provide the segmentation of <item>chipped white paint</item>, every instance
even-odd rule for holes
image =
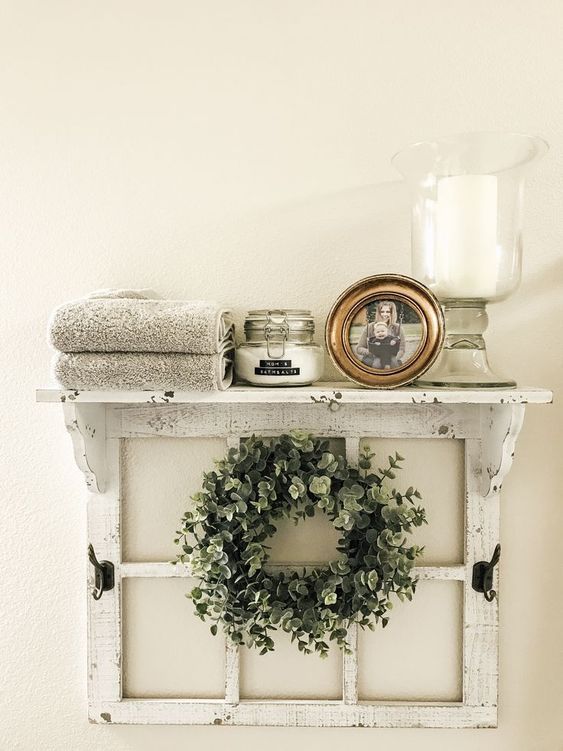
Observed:
[[[76,460],[87,479],[89,536],[98,556],[114,562],[116,585],[97,602],[89,597],[89,715],[94,722],[322,726],[408,727],[491,727],[496,725],[498,677],[498,601],[488,602],[471,588],[472,566],[478,560],[489,560],[499,537],[499,494],[502,481],[509,470],[526,403],[549,403],[552,393],[541,389],[444,391],[415,389],[380,391],[352,388],[344,384],[321,384],[316,387],[285,389],[234,388],[213,395],[164,392],[72,392],[53,389],[38,391],[38,400],[64,402],[66,423],[73,438]],[[326,437],[345,437],[348,460],[356,464],[362,436],[465,439],[466,477],[466,524],[464,565],[416,567],[418,579],[462,581],[464,588],[463,645],[463,701],[459,703],[358,702],[357,627],[349,633],[350,654],[344,655],[342,701],[241,701],[239,694],[239,656],[237,647],[227,646],[225,660],[225,695],[222,701],[121,699],[121,581],[123,577],[190,577],[189,567],[162,562],[147,563],[121,562],[119,519],[120,515],[120,439],[134,437],[225,437],[229,446],[236,446],[241,437],[254,433],[275,435],[293,428],[304,428]],[[289,564],[271,564],[271,569],[294,568]]]
[[[349,627],[346,641],[349,652],[343,653],[342,683],[343,681],[343,703],[355,706],[358,702],[358,625],[355,623]]]
[[[239,647],[227,639],[225,646],[225,701],[230,704],[238,705],[240,693],[240,654]],[[240,437],[238,434],[232,435],[227,436],[227,447],[237,449],[240,445]]]
[[[342,404],[336,412],[328,404],[226,404],[147,405],[116,405],[108,414],[107,436],[132,438],[165,437],[223,437],[233,435],[274,435],[296,428],[308,428],[321,435],[351,438],[368,435],[384,437],[420,437],[453,438],[478,437],[481,429],[479,409],[472,405],[431,404]]]
[[[104,404],[96,403],[88,403],[77,406],[72,402],[64,402],[63,407],[66,428],[72,439],[74,454],[76,463],[84,475],[87,487],[90,491],[100,493],[104,492],[105,460],[105,419],[106,409]]]
[[[343,654],[342,677],[343,702],[348,705],[356,705],[358,701],[358,628],[357,624],[352,624],[348,630],[347,643],[347,651]],[[357,467],[358,465],[360,450],[360,435],[346,437],[345,442],[346,460],[353,466]]]
[[[254,432],[270,435],[294,428],[309,427],[325,435],[338,435],[354,439],[358,436],[465,438],[484,437],[486,470],[483,476],[487,496],[499,486],[510,465],[525,403],[549,403],[552,398],[551,392],[540,389],[498,390],[426,390],[413,388],[388,391],[353,388],[345,384],[320,384],[316,386],[287,389],[267,389],[234,387],[224,392],[205,393],[171,392],[83,392],[53,389],[37,390],[38,401],[63,402],[67,427],[73,439],[76,460],[91,490],[101,492],[104,481],[104,403],[115,405],[108,413],[107,437],[147,437],[156,435],[178,437],[221,436],[233,437],[248,435]]]
[[[241,701],[237,706],[221,701],[159,700],[128,699],[118,702],[91,706],[91,720],[101,723],[231,725],[261,726],[399,728],[403,727],[452,728],[482,728],[494,726],[496,722],[496,711],[494,707],[468,707],[461,704],[424,704],[395,702],[384,704],[361,703],[353,705],[335,701]]]
[[[143,562],[139,563],[125,562],[121,564],[121,578],[188,578],[192,576],[189,566],[182,564],[177,564],[161,562]],[[451,566],[433,566],[429,567],[421,566],[415,567],[416,577],[421,580],[463,581],[465,577],[465,565],[455,565]],[[326,566],[324,562],[308,562],[294,565],[281,563],[265,565],[265,569],[269,571],[278,571],[282,569],[290,571],[300,571]]]
[[[87,511],[88,521],[88,540],[93,546],[98,560],[107,560],[113,563],[115,580],[114,589],[104,593],[99,601],[95,601],[91,595],[94,583],[94,568],[88,563],[88,689],[90,702],[102,703],[122,700],[121,643],[121,573],[120,569],[121,553],[120,522],[120,441],[115,438],[105,441],[106,461],[108,470],[106,490],[103,494],[88,493]]]
[[[266,388],[247,386],[234,386],[222,392],[124,391],[73,391],[55,388],[37,389],[36,396],[38,402],[88,403],[92,402],[130,404],[191,404],[217,403],[262,404],[319,403],[334,407],[340,404],[364,404],[369,403],[388,404],[502,404],[548,403],[552,401],[552,393],[548,390],[536,388],[506,389],[425,389],[416,387],[387,390],[360,388],[348,382],[320,382],[311,386],[284,388]]]
[[[239,694],[240,690],[239,686],[240,666],[240,656],[238,646],[227,640],[225,648],[225,701],[230,704],[239,704]]]
[[[466,516],[465,559],[467,570],[467,579],[464,593],[463,642],[463,699],[466,706],[496,706],[498,689],[498,598],[488,603],[483,595],[473,590],[471,586],[472,567],[477,562],[491,559],[495,546],[499,541],[499,492],[487,498],[482,490],[482,478],[485,442],[467,440],[465,448],[466,480]],[[498,579],[498,566],[495,570],[495,579]],[[495,582],[495,591],[500,590]]]
[[[512,404],[508,405],[481,406],[483,458],[482,491],[486,497],[491,497],[501,489],[504,478],[509,472],[514,457],[516,441],[523,423],[525,407],[520,404]]]

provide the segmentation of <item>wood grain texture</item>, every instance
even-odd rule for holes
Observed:
[[[345,704],[352,705],[357,704],[358,700],[358,628],[357,624],[352,624],[348,630],[347,645],[349,651],[343,653],[342,677],[343,683],[343,700]],[[356,467],[358,466],[360,450],[360,440],[361,436],[359,435],[347,437],[345,442],[346,450],[346,457],[349,464]]]
[[[515,452],[515,445],[523,423],[525,407],[518,404],[481,407],[482,433],[482,460],[483,464],[482,483],[482,491],[485,497],[491,497],[500,492],[505,477],[511,468]]]
[[[231,704],[238,704],[240,695],[240,652],[239,647],[227,639],[225,647],[225,701]],[[240,435],[230,435],[227,439],[227,443],[228,447],[238,449],[240,445]]]
[[[85,478],[87,489],[92,492],[103,493],[105,481],[106,448],[105,444],[106,430],[106,406],[102,403],[84,404],[78,405],[71,402],[63,403],[63,410],[66,427],[72,441],[75,461]]]
[[[94,569],[90,565],[88,571],[88,690],[90,700],[100,702],[119,701],[122,696],[121,609],[121,574],[120,570],[121,554],[120,521],[120,442],[113,438],[105,443],[107,472],[106,491],[100,494],[90,493],[87,505],[88,527],[88,540],[93,546],[98,559],[113,562],[115,583],[113,589],[103,594],[100,600],[95,601],[91,595],[94,581]]]
[[[483,594],[471,589],[472,566],[479,561],[490,560],[500,535],[499,492],[488,498],[482,491],[482,474],[484,470],[483,441],[466,441],[466,517],[465,558],[467,570],[467,577],[464,594],[463,637],[463,696],[465,706],[486,706],[496,710],[498,702],[499,643],[498,622],[498,597],[488,603]],[[494,578],[499,578],[497,568]],[[498,586],[495,582],[495,588],[498,593]]]
[[[472,405],[430,404],[411,405],[401,404],[342,404],[336,412],[325,404],[282,403],[278,405],[258,404],[243,405],[234,404],[131,405],[118,405],[113,408],[108,417],[108,436],[130,438],[169,437],[215,437],[248,436],[254,433],[266,436],[278,435],[293,429],[306,429],[319,435],[341,437],[373,436],[395,438],[436,438],[441,439],[479,437],[481,426],[479,409]]]
[[[467,707],[460,704],[405,704],[401,703],[379,704],[346,704],[342,702],[278,701],[243,701],[235,706],[221,701],[217,702],[185,700],[125,700],[101,704],[90,703],[90,721],[101,723],[150,724],[239,725],[258,726],[398,728],[402,727],[435,728],[468,728],[491,727],[496,720],[496,713],[490,707]]]
[[[36,390],[36,399],[41,402],[74,403],[94,402],[111,403],[165,404],[198,403],[235,403],[246,404],[319,403],[329,405],[353,403],[408,404],[503,404],[550,403],[553,395],[549,390],[537,388],[501,389],[428,389],[413,387],[388,390],[360,388],[349,382],[319,382],[310,386],[283,388],[266,388],[247,386],[234,386],[222,392],[140,391],[82,391],[53,388],[45,388]]]
[[[499,536],[499,493],[502,479],[509,470],[526,402],[547,402],[551,397],[550,392],[529,390],[506,392],[440,392],[439,398],[426,391],[376,392],[358,389],[336,390],[311,388],[298,390],[241,390],[195,399],[192,395],[147,399],[142,404],[131,395],[107,399],[77,394],[70,405],[64,400],[66,419],[74,436],[78,462],[90,481],[90,491],[102,490],[105,481],[105,492],[88,492],[89,538],[99,556],[115,563],[116,587],[96,603],[89,597],[89,715],[94,722],[316,726],[411,727],[489,727],[496,726],[498,695],[498,601],[488,602],[471,588],[472,564],[489,559]],[[350,630],[350,654],[343,656],[342,700],[338,701],[240,701],[239,652],[234,646],[227,646],[225,657],[225,700],[169,700],[121,699],[121,577],[190,577],[189,567],[163,563],[121,562],[120,531],[120,483],[119,446],[121,438],[182,437],[224,437],[229,446],[236,446],[241,438],[254,432],[275,435],[293,428],[305,428],[318,435],[345,438],[348,460],[357,462],[361,436],[451,439],[465,439],[465,560],[462,565],[418,566],[415,574],[422,580],[447,580],[464,582],[463,627],[463,703],[358,702],[357,628]],[[270,564],[271,569],[314,567],[314,562],[302,565]],[[89,434],[85,426],[95,423],[97,432]],[[43,397],[52,401],[52,391]],[[105,417],[105,433],[100,427]]]
[[[121,578],[130,577],[153,578],[190,578],[192,574],[189,566],[182,564],[176,564],[169,562],[124,562],[121,566]],[[423,580],[465,580],[467,568],[463,565],[453,565],[451,566],[416,566],[414,571],[417,578]],[[274,563],[265,564],[265,570],[272,571],[286,570],[291,571],[300,571],[327,566],[326,562],[310,562],[298,564]]]

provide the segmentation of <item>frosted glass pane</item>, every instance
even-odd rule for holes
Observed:
[[[462,701],[462,616],[463,582],[425,581],[419,583],[412,602],[397,603],[391,612],[388,626],[384,629],[379,628],[374,632],[360,630],[359,643],[359,695],[362,700],[449,701]]]
[[[178,549],[173,540],[181,518],[189,503],[190,496],[201,488],[202,473],[212,468],[213,459],[222,457],[226,451],[226,441],[222,439],[184,438],[145,438],[139,439],[124,439],[122,443],[122,528],[123,560],[128,561],[151,562],[172,560],[176,556]]]
[[[418,565],[449,564],[462,563],[464,558],[464,441],[455,439],[401,439],[363,438],[361,445],[368,444],[376,455],[373,460],[375,468],[386,465],[387,457],[397,451],[405,460],[402,464],[403,470],[397,473],[396,485],[399,489],[406,490],[411,484],[422,493],[422,504],[426,510],[428,524],[416,529],[408,540],[425,547],[423,555],[419,560]]]
[[[222,636],[212,637],[208,626],[193,615],[193,604],[183,596],[195,582],[189,579],[131,579],[123,580],[123,691],[125,697],[152,698],[224,698],[224,660],[225,642]]]
[[[285,698],[300,699],[340,699],[342,695],[342,656],[337,648],[332,648],[327,659],[321,659],[317,654],[304,655],[298,651],[296,644],[290,642],[290,636],[282,631],[274,633],[275,652],[264,655],[260,655],[258,650],[242,648],[240,654],[241,665],[240,688],[241,698],[252,699],[264,698],[279,699]]]

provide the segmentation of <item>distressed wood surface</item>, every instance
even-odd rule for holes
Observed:
[[[512,465],[516,442],[523,424],[525,408],[523,405],[512,404],[512,405],[481,406],[482,462],[482,491],[485,497],[492,497],[501,490],[502,484]]]
[[[343,653],[342,681],[343,685],[342,694],[343,703],[350,705],[358,704],[358,625],[355,623],[349,627],[346,641],[349,651]]]
[[[499,492],[487,498],[482,490],[483,456],[483,443],[477,440],[467,440],[466,445],[466,515],[465,558],[467,570],[467,578],[464,590],[463,637],[463,699],[466,706],[480,707],[485,706],[495,711],[498,703],[498,671],[499,649],[498,626],[498,597],[491,602],[487,601],[483,594],[471,589],[472,566],[479,561],[489,561],[499,540],[500,530]],[[494,588],[498,593],[498,566],[495,572]]]
[[[91,701],[102,702],[120,701],[122,694],[121,613],[121,575],[120,571],[121,553],[120,519],[120,442],[115,439],[109,439],[106,443],[107,482],[105,492],[101,494],[89,493],[87,506],[88,526],[88,540],[93,546],[98,560],[108,560],[114,564],[115,585],[113,590],[104,592],[100,600],[95,601],[91,595],[94,583],[94,568],[88,563],[88,692]]]
[[[357,704],[358,700],[358,626],[354,623],[349,627],[346,641],[348,651],[344,652],[342,656],[342,697],[345,704],[352,705]],[[351,466],[357,467],[359,461],[361,436],[358,434],[346,438],[345,443],[346,459]]]
[[[225,645],[225,701],[231,704],[238,704],[240,695],[240,652],[239,647],[227,639]],[[227,437],[227,447],[238,449],[240,445],[240,435],[231,435]]]
[[[225,646],[225,702],[232,704],[238,704],[240,691],[240,652],[238,646],[227,639]]]
[[[550,392],[540,389],[460,391],[409,389],[382,391],[352,388],[337,383],[289,390],[234,388],[220,394],[165,394],[161,392],[76,392],[49,390],[38,393],[39,400],[63,402],[66,423],[73,440],[77,463],[86,476],[88,487],[88,534],[99,559],[109,559],[115,564],[115,589],[96,602],[88,596],[89,661],[88,676],[90,717],[94,722],[317,726],[412,727],[491,727],[496,725],[498,696],[498,601],[488,602],[471,588],[472,566],[478,560],[489,560],[499,537],[499,491],[510,466],[526,403],[545,403],[551,400]],[[381,702],[358,702],[357,628],[349,631],[350,655],[344,655],[341,701],[239,701],[239,655],[236,647],[227,646],[225,657],[225,697],[219,701],[121,699],[121,582],[123,577],[189,578],[189,567],[164,562],[146,563],[121,560],[120,529],[120,443],[122,438],[182,437],[225,437],[229,446],[237,445],[241,437],[254,432],[275,435],[293,428],[306,428],[319,435],[345,438],[348,460],[357,463],[360,438],[368,436],[449,439],[465,440],[465,557],[464,564],[416,567],[419,580],[463,581],[463,701],[459,703]],[[324,564],[288,564],[270,564],[271,569],[301,569]],[[93,580],[93,569],[89,568],[89,588]],[[498,592],[498,569],[494,585]]]
[[[552,401],[552,391],[538,388],[500,389],[426,389],[413,387],[388,390],[361,388],[349,382],[319,382],[310,386],[283,388],[266,388],[247,386],[234,386],[222,392],[142,391],[83,391],[54,388],[45,388],[36,390],[36,400],[42,402],[83,403],[87,402],[173,404],[190,403],[263,403],[323,403],[334,408],[340,403],[421,404],[505,404],[548,403]]]
[[[72,403],[64,403],[63,409],[65,424],[71,438],[73,446],[75,461],[78,467],[84,475],[88,490],[100,493],[104,491],[105,480],[106,450],[106,406],[100,403],[76,405]]]
[[[294,429],[307,429],[318,435],[355,438],[361,436],[396,437],[453,438],[478,437],[481,427],[479,407],[474,405],[429,404],[420,405],[390,404],[342,404],[336,412],[325,404],[283,404],[276,405],[205,404],[161,405],[118,405],[112,408],[108,417],[108,437],[138,438],[159,436],[168,437],[205,437],[246,436],[256,433],[267,436],[276,435]]]
[[[403,703],[373,704],[369,703],[347,704],[342,702],[278,701],[242,701],[234,706],[223,701],[163,700],[126,699],[120,702],[100,704],[90,703],[90,721],[101,723],[151,724],[239,725],[258,726],[340,727],[389,728],[411,727],[428,728],[468,728],[491,727],[496,720],[496,713],[491,707],[467,707],[460,704],[434,704]]]
[[[190,567],[184,564],[176,564],[169,562],[124,562],[121,566],[121,574],[123,578],[129,577],[144,578],[192,578]],[[425,580],[462,581],[466,578],[466,566],[461,564],[449,566],[415,566],[414,571],[418,579]],[[300,564],[284,563],[274,563],[266,564],[265,571],[278,571],[282,570],[293,571],[309,571],[314,568],[325,567],[327,562],[309,562]]]

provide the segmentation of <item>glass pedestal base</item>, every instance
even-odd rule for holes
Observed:
[[[517,386],[515,381],[498,375],[490,368],[483,334],[488,324],[488,317],[484,301],[449,301],[444,304],[444,310],[446,326],[446,333],[443,350],[436,361],[424,375],[416,381],[416,385],[424,387],[465,388],[509,388]]]

